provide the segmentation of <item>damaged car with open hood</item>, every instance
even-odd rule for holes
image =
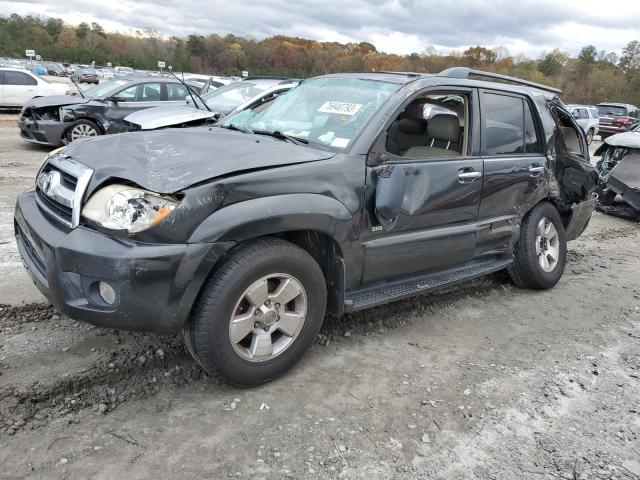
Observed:
[[[585,230],[596,202],[597,173],[590,163],[585,134],[550,87],[499,75],[456,67],[434,75],[406,73],[343,73],[311,78],[277,99],[266,109],[235,125],[233,119],[215,126],[128,133],[79,141],[53,152],[40,168],[35,186],[18,197],[15,212],[15,236],[24,264],[41,292],[67,316],[104,327],[164,334],[181,333],[194,360],[207,372],[218,372],[233,384],[252,385],[272,380],[294,365],[315,340],[326,314],[336,316],[403,299],[506,269],[517,286],[548,290],[561,279],[567,256],[567,244]]]
[[[602,145],[596,150],[595,155],[601,157],[596,166],[600,177],[600,181],[598,193],[598,209],[604,212],[630,219],[640,219],[640,127],[636,127],[633,131],[621,133],[607,137]]]

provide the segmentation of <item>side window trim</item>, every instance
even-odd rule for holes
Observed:
[[[386,157],[385,163],[394,164],[402,164],[449,161],[454,160],[468,160],[480,158],[479,143],[479,127],[480,119],[479,108],[478,89],[470,87],[463,87],[456,85],[446,86],[441,85],[422,88],[417,91],[401,104],[386,121],[380,134],[374,142],[371,152],[381,152],[384,157]],[[464,134],[468,136],[467,145],[467,151],[458,156],[437,157],[425,158],[411,158],[399,156],[387,151],[385,146],[388,129],[395,120],[406,108],[410,104],[415,100],[430,93],[437,93],[440,92],[465,95],[468,97],[468,107],[467,130]]]
[[[537,143],[541,152],[544,150],[541,141],[540,130],[540,120],[535,103],[530,100],[528,96],[512,92],[508,92],[484,88],[480,88],[478,96],[480,106],[481,118],[484,116],[484,108],[483,96],[486,94],[507,96],[520,99],[523,103],[523,126],[524,128],[524,118],[525,110],[524,106],[528,105],[531,113],[536,134]],[[483,146],[485,141],[484,120],[482,120],[479,126],[481,143],[480,148],[480,156],[483,158],[498,158],[521,157],[536,157],[543,156],[545,153],[533,152],[514,153],[491,155],[483,153]],[[524,146],[524,135],[525,133],[523,128],[523,148]]]

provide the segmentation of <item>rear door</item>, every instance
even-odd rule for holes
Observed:
[[[481,106],[481,154],[484,161],[484,179],[478,219],[479,229],[479,254],[489,253],[506,249],[520,218],[543,194],[548,176],[548,163],[542,147],[542,132],[536,110],[529,98],[519,95],[483,89],[480,94]]]
[[[108,99],[107,112],[108,121],[110,122],[109,133],[118,133],[127,131],[128,127],[123,120],[127,116],[139,110],[166,105],[167,92],[163,82],[151,82],[137,84],[126,87],[114,96],[122,97],[124,101],[118,102],[114,102]]]
[[[37,81],[25,72],[13,71],[3,71],[3,104],[7,106],[21,106],[36,95]]]

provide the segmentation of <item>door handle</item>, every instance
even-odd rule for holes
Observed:
[[[531,166],[529,169],[531,176],[535,176],[543,172],[544,172],[545,168],[546,167],[540,166]]]
[[[463,182],[466,181],[473,181],[478,178],[482,176],[482,172],[470,171],[459,171],[458,174],[458,179]]]

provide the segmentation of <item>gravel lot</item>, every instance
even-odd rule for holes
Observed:
[[[238,390],[203,375],[189,358],[179,338],[156,337],[94,328],[58,315],[39,295],[22,269],[13,240],[12,215],[16,194],[29,186],[47,150],[24,143],[18,137],[14,115],[2,114],[0,118],[0,461],[0,478],[187,478],[508,479],[640,479],[640,224],[596,213],[585,235],[570,244],[567,270],[560,284],[551,291],[537,292],[515,289],[502,274],[471,282],[438,295],[424,296],[326,322],[318,342],[297,368],[279,380],[258,388]]]

